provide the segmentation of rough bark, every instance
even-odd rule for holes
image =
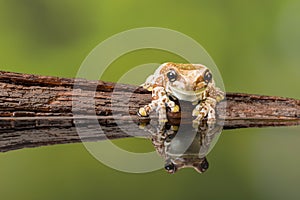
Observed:
[[[136,86],[98,81],[91,81],[80,79],[71,79],[6,72],[0,71],[0,152],[29,147],[35,147],[56,144],[98,140],[120,138],[131,136],[146,136],[145,132],[137,126],[137,122],[148,121],[149,119],[140,119],[136,114],[138,108],[150,102],[151,98],[150,92]],[[300,101],[295,99],[278,97],[233,93],[227,93],[226,100],[217,106],[218,120],[224,120],[224,129],[277,126],[293,126],[300,124]],[[192,105],[186,102],[181,102],[182,113],[168,113],[169,121],[174,124],[189,123]],[[76,127],[81,129],[80,139],[77,133]],[[155,114],[151,120],[156,120]]]

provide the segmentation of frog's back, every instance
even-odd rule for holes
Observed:
[[[169,62],[164,64],[167,66],[173,67],[172,66],[180,70],[200,70],[207,67],[203,66],[205,65],[198,64],[182,63],[177,63]]]

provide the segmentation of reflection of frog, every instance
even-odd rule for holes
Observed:
[[[149,76],[143,86],[147,90],[152,91],[152,99],[151,103],[139,109],[138,114],[143,117],[148,116],[151,111],[156,110],[158,113],[160,122],[167,122],[166,111],[167,105],[171,110],[171,112],[179,112],[179,107],[171,100],[172,98],[191,102],[197,105],[191,114],[197,118],[193,121],[198,123],[206,117],[209,124],[210,123],[214,123],[216,119],[215,114],[215,110],[216,104],[224,98],[224,94],[220,89],[216,87],[210,71],[208,68],[200,64],[186,64],[164,63],[157,69],[153,75]]]
[[[218,138],[219,134],[221,133],[222,127],[217,125],[211,126],[205,123],[199,125],[197,130],[192,128],[188,125],[181,125],[180,128],[172,126],[170,127],[165,126],[161,126],[157,131],[152,133],[152,142],[157,152],[164,158],[166,162],[165,169],[170,173],[174,173],[178,170],[182,168],[191,167],[200,173],[201,173],[207,170],[209,166],[206,156],[209,152]]]

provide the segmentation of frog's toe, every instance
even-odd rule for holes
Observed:
[[[177,111],[178,113],[180,109],[178,105],[175,105],[171,110],[171,112],[176,113]]]
[[[219,95],[216,97],[216,101],[219,102],[220,102],[226,98],[222,95]]]
[[[137,113],[139,116],[144,117],[148,117],[149,116],[145,108],[143,108],[143,107],[139,109]]]
[[[194,117],[199,115],[201,113],[196,109],[194,109],[192,113],[192,117],[193,115]]]

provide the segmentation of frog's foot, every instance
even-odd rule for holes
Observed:
[[[152,91],[152,99],[151,103],[143,107],[138,110],[138,115],[142,117],[148,117],[151,111],[152,113],[155,109],[159,116],[159,121],[160,123],[164,123],[168,121],[167,118],[166,107],[168,106],[171,110],[171,112],[179,112],[179,106],[175,104],[172,100],[170,100],[164,88],[162,87],[154,87]]]
[[[215,113],[214,109],[211,109],[208,113],[204,110],[199,112],[200,111],[197,111],[193,112],[193,116],[197,116],[196,117],[193,121],[193,124],[197,125],[198,123],[198,125],[202,123],[202,122],[205,118],[207,115],[207,123],[210,124],[215,124],[216,122]],[[196,114],[194,113],[198,113],[198,115]]]
[[[203,121],[206,116],[207,118],[207,123],[209,124],[213,124],[216,122],[215,109],[216,102],[211,100],[206,100],[206,101],[199,103],[195,108],[192,113],[192,117],[193,116],[197,117],[193,120],[193,123],[197,123],[199,124]]]
[[[145,108],[143,107],[139,109],[137,113],[140,117],[148,117],[149,115]]]
[[[200,103],[199,106],[198,104],[194,110],[193,109],[192,116],[197,117],[193,120],[193,124],[201,124],[205,117],[206,117],[207,113],[207,108],[201,107]]]
[[[154,104],[153,100],[150,104],[146,105],[145,106],[140,108],[137,113],[140,117],[149,117],[150,112],[152,112],[157,106],[155,102]]]

